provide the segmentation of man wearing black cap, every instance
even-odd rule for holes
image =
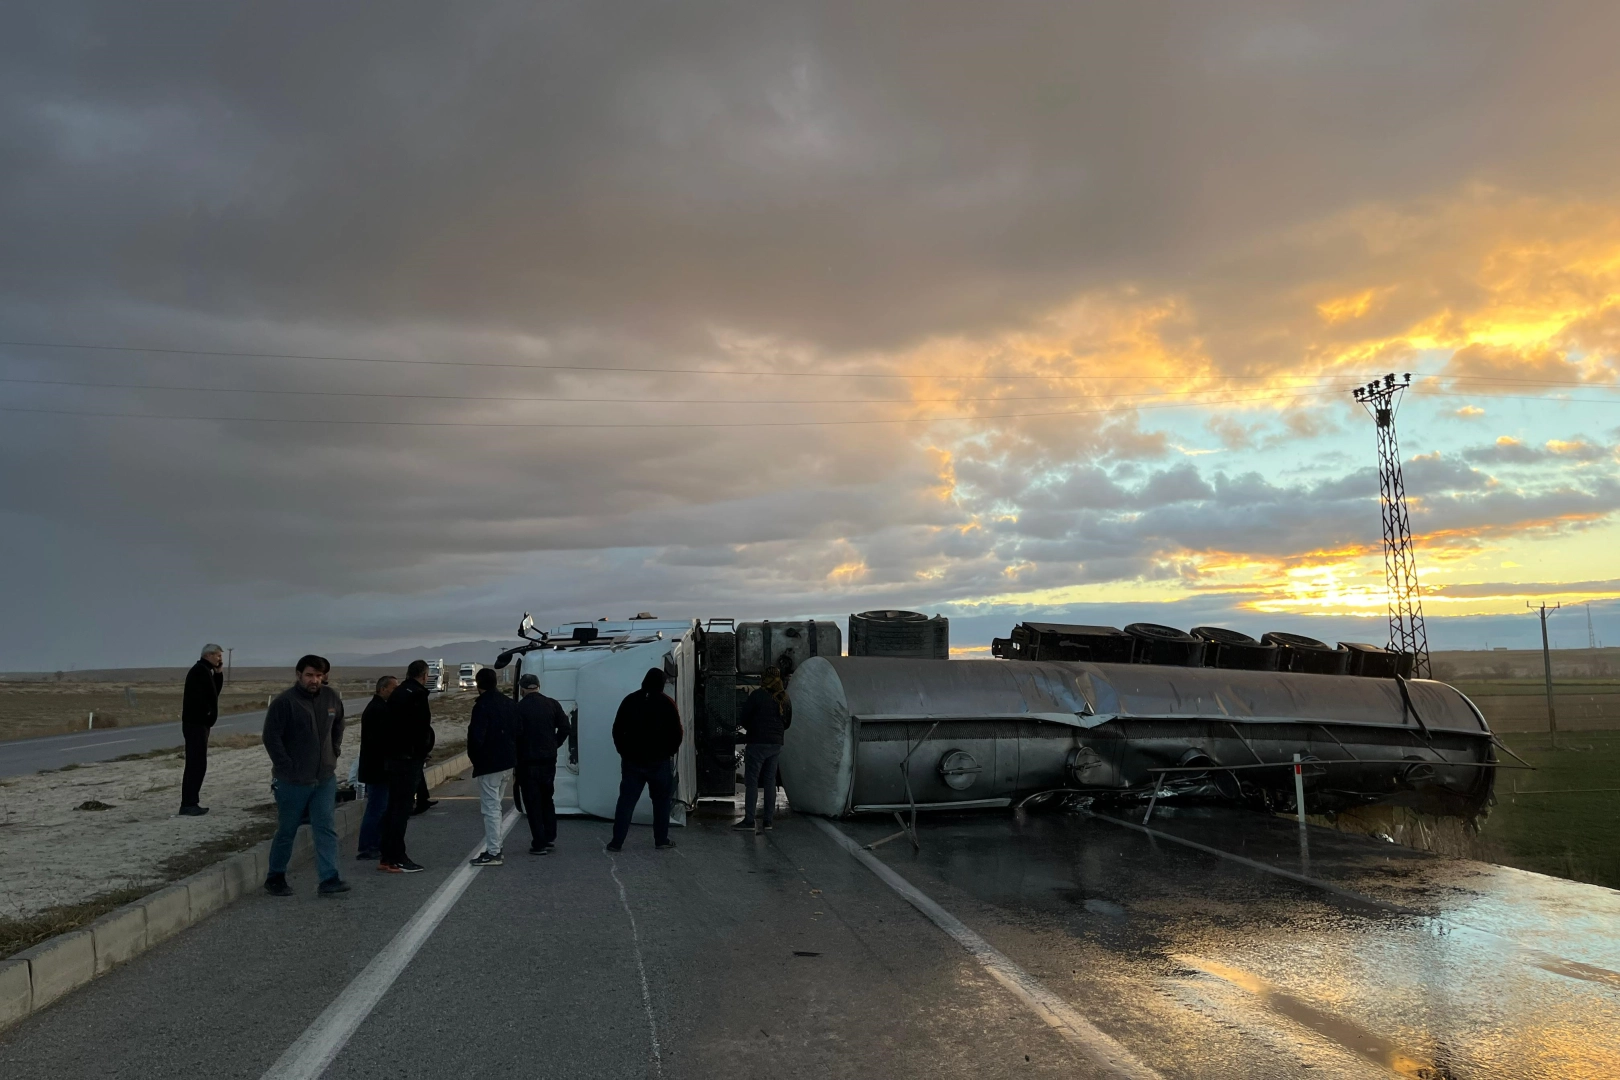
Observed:
[[[570,738],[570,723],[559,702],[541,693],[538,676],[531,673],[523,675],[519,681],[521,696],[518,706],[515,783],[520,792],[531,833],[530,854],[543,855],[554,849],[557,832],[554,802],[554,784],[559,749]]]
[[[676,844],[668,837],[673,781],[672,758],[685,736],[676,705],[663,692],[667,677],[662,669],[654,668],[646,672],[640,689],[624,698],[619,708],[612,731],[615,745],[621,756],[621,787],[616,809],[613,837],[606,850],[619,852],[628,833],[632,815],[644,787],[648,788],[653,808],[655,849],[673,848]]]

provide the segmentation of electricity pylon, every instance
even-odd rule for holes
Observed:
[[[1392,373],[1354,390],[1354,399],[1364,405],[1376,422],[1389,628],[1389,648],[1413,656],[1413,677],[1430,678],[1431,666],[1399,451],[1394,420],[1403,392],[1412,385],[1410,373],[1399,379]]]

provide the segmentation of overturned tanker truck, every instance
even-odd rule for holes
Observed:
[[[1004,662],[820,657],[798,666],[789,687],[795,723],[780,760],[794,808],[830,816],[886,811],[1004,807],[1069,794],[1110,802],[1212,801],[1270,810],[1295,808],[1294,755],[1299,756],[1307,812],[1328,813],[1374,803],[1402,804],[1424,813],[1474,818],[1492,798],[1496,743],[1483,716],[1461,691],[1437,681],[1407,679],[1409,658],[1369,645],[1330,646],[1298,635],[1270,634],[1260,641],[1222,628],[1199,628],[1190,634],[1149,623],[1115,628],[1025,623],[991,649]]]
[[[558,771],[558,811],[610,816],[618,779],[610,729],[618,699],[636,688],[647,666],[663,665],[690,735],[676,764],[680,802],[735,794],[739,706],[770,666],[784,672],[794,717],[780,760],[784,786],[794,809],[824,815],[1009,807],[1076,795],[1106,802],[1217,802],[1270,810],[1294,809],[1297,754],[1309,813],[1327,813],[1375,803],[1406,806],[1423,813],[1476,818],[1491,800],[1497,745],[1482,714],[1461,692],[1441,682],[1409,679],[1410,657],[1358,643],[1327,644],[1297,635],[1272,632],[1259,640],[1222,628],[1175,629],[1147,623],[1115,628],[1026,622],[992,645],[993,660],[949,660],[947,620],[888,610],[850,616],[847,657],[838,624],[827,621],[639,620],[570,624],[540,635],[526,617],[522,633],[531,643],[496,660],[536,674],[574,717],[576,736]]]

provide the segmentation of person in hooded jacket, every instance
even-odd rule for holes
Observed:
[[[498,676],[494,669],[485,667],[477,671],[476,682],[480,694],[473,707],[467,733],[467,750],[479,788],[479,798],[484,826],[485,850],[471,861],[472,866],[498,866],[503,864],[501,823],[504,787],[516,764],[517,704],[497,689]]]
[[[377,680],[374,695],[363,711],[361,719],[360,751],[358,756],[356,778],[364,787],[366,808],[359,831],[358,846],[358,859],[362,861],[378,861],[381,856],[381,832],[388,801],[388,778],[384,763],[384,745],[387,740],[388,700],[398,685],[397,677],[386,675]]]
[[[684,739],[684,731],[676,704],[663,692],[667,677],[661,668],[648,669],[640,689],[622,699],[612,730],[614,744],[621,757],[621,786],[616,808],[613,836],[606,850],[619,852],[627,836],[634,811],[645,786],[652,801],[655,849],[667,849],[676,846],[668,836],[673,782],[672,758]]]
[[[791,725],[792,709],[779,670],[772,666],[765,671],[761,687],[754,690],[745,701],[739,721],[746,738],[744,769],[746,799],[743,819],[733,826],[739,829],[756,829],[755,809],[757,793],[763,793],[763,804],[758,823],[765,830],[772,829],[777,790],[778,761],[784,744],[785,732]]]
[[[516,752],[515,786],[521,793],[531,833],[530,854],[543,855],[554,849],[557,832],[554,799],[554,790],[558,752],[571,736],[569,720],[559,702],[541,693],[539,678],[531,672],[522,676],[519,685],[522,696],[517,703],[518,717]]]

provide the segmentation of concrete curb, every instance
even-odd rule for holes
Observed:
[[[44,1008],[75,989],[210,916],[261,885],[267,872],[269,841],[265,841],[99,918],[85,927],[61,934],[0,962],[0,1031]],[[432,789],[470,768],[470,758],[462,754],[423,770],[427,786]],[[355,800],[336,807],[335,827],[340,839],[357,831],[363,815],[363,803]],[[293,857],[296,862],[314,855],[309,829],[300,829],[295,839]]]

